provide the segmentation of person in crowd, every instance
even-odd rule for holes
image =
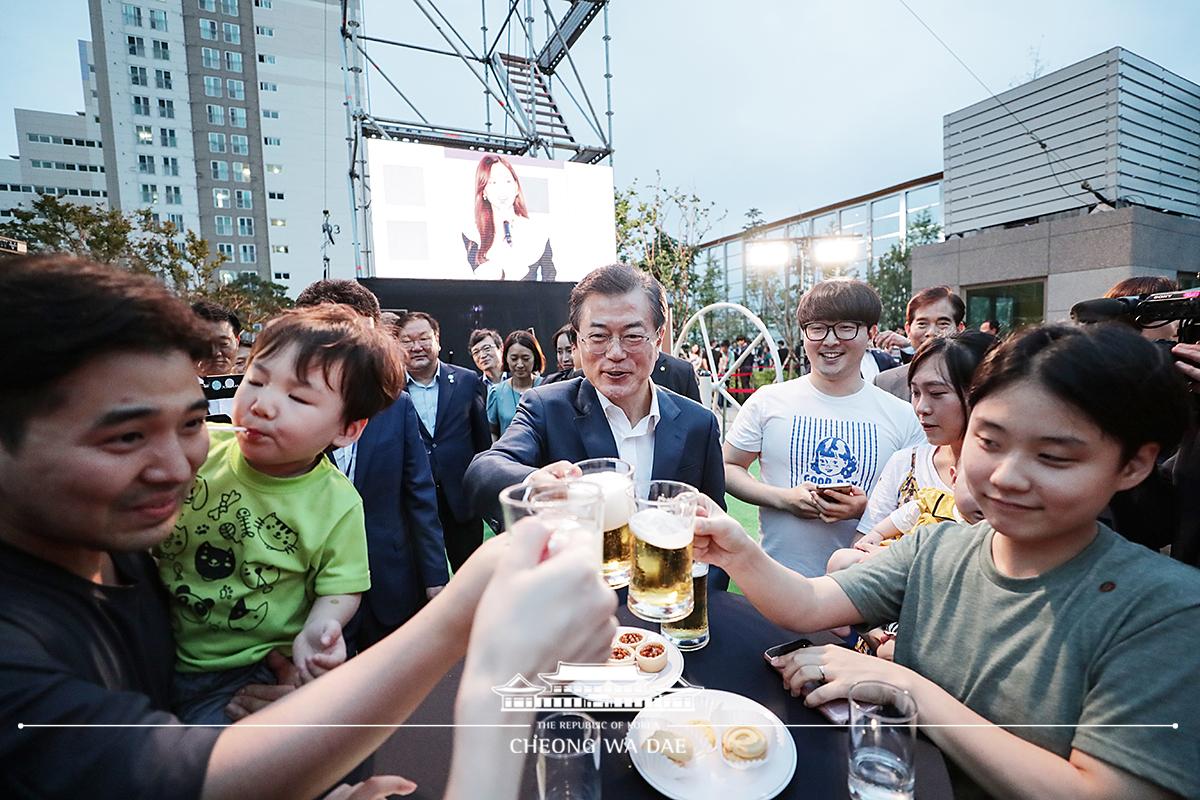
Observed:
[[[999,321],[994,318],[988,318],[979,324],[979,331],[997,338],[1001,335],[1001,327]]]
[[[486,414],[486,388],[476,372],[440,362],[440,327],[436,319],[424,312],[416,311],[403,315],[400,340],[405,353],[408,373],[407,390],[413,402],[420,424],[420,431],[437,489],[438,507],[448,559],[453,570],[458,570],[483,540],[483,520],[472,512],[463,488],[467,467],[475,455],[488,449],[492,441]]]
[[[474,223],[475,230],[462,235],[468,264],[474,278],[492,280],[523,280],[554,281],[556,273],[550,241],[543,226],[531,219],[520,183],[512,164],[503,156],[488,154],[479,160],[475,178]]]
[[[455,711],[460,724],[494,723],[498,706],[489,688],[516,674],[549,671],[557,661],[589,661],[605,651],[613,634],[615,600],[584,553],[565,549],[539,562],[550,532],[532,522],[488,543],[425,609],[370,651],[299,689],[278,686],[277,700],[234,726],[205,728],[182,725],[167,711],[174,659],[168,609],[179,601],[163,594],[147,550],[169,539],[209,445],[204,398],[195,378],[194,363],[211,351],[211,332],[200,327],[188,306],[153,279],[61,256],[10,259],[0,273],[0,327],[13,341],[28,336],[28,346],[6,350],[0,376],[0,715],[0,783],[22,797],[306,798],[319,796],[384,741],[471,646]],[[459,728],[456,750],[470,756],[452,763],[450,798],[516,797],[520,780],[498,746],[475,748],[480,737],[521,735],[508,728]],[[339,796],[361,800],[416,787],[396,776],[382,776]],[[473,624],[485,589],[491,599]]]
[[[334,451],[332,457],[339,470],[351,480],[362,499],[371,585],[347,631],[347,641],[356,651],[367,648],[400,626],[443,589],[449,578],[435,486],[413,403],[407,392],[400,391],[391,405],[371,417],[359,440]],[[296,302],[301,307],[337,302],[349,307],[366,320],[379,320],[379,327],[391,337],[399,354],[400,317],[392,312],[381,312],[375,295],[355,280],[323,279],[302,291]]]
[[[528,390],[541,384],[542,380],[539,374],[545,367],[544,355],[534,334],[525,330],[515,330],[506,337],[503,346],[503,361],[511,377],[488,390],[486,410],[492,436],[498,439],[510,424],[523,394]]]
[[[651,375],[653,382],[659,386],[667,388],[678,394],[699,403],[701,399],[697,374],[689,362],[671,355],[665,352],[660,351],[655,362]]]
[[[554,383],[576,377],[580,374],[579,367],[578,344],[574,331],[569,322],[559,328],[555,333],[554,338],[558,370],[544,376],[542,382],[544,384]]]
[[[908,369],[913,409],[927,441],[897,451],[889,458],[870,496],[866,510],[856,528],[863,537],[854,547],[838,550],[830,558],[828,572],[860,561],[866,547],[908,532],[914,524],[900,525],[901,521],[912,516],[915,502],[919,516],[924,515],[926,525],[933,518],[954,519],[954,470],[958,464],[968,419],[967,396],[975,371],[995,341],[994,337],[974,331],[965,331],[945,337],[927,337]],[[903,507],[906,512],[893,520],[891,516]]]
[[[762,387],[746,401],[728,433],[723,450],[728,491],[743,501],[759,506],[763,546],[774,559],[806,576],[823,575],[829,558],[837,548],[849,547],[883,464],[898,450],[925,440],[912,407],[863,380],[859,367],[883,310],[877,292],[862,281],[837,279],[820,283],[802,297],[797,309],[797,318],[812,371],[803,377]],[[755,478],[748,470],[757,459],[761,477]]]
[[[704,361],[699,344],[692,344],[688,351],[686,359],[692,367],[694,372],[698,375],[703,367]]]
[[[171,706],[186,723],[220,724],[228,722],[224,709],[238,688],[271,680],[265,657],[273,649],[290,656],[304,681],[311,680],[345,661],[347,652],[343,633],[370,585],[362,501],[352,485],[323,454],[328,447],[346,448],[359,438],[369,418],[390,404],[402,385],[398,359],[388,337],[344,305],[324,305],[287,311],[269,322],[256,341],[245,376],[235,395],[231,418],[242,430],[213,429],[211,448],[170,537],[155,549],[159,575],[172,599],[177,659]]]
[[[1095,518],[1116,491],[1136,485],[1152,469],[1159,450],[1173,447],[1186,424],[1188,397],[1166,353],[1119,327],[1046,326],[1018,332],[988,355],[970,391],[971,414],[962,453],[962,473],[988,521],[972,526],[950,523],[918,529],[862,563],[828,576],[806,578],[773,561],[729,518],[718,514],[697,524],[694,557],[726,568],[758,610],[790,631],[899,619],[894,663],[835,646],[811,647],[770,661],[794,696],[806,692],[810,707],[841,697],[857,682],[873,679],[910,692],[917,704],[924,732],[951,760],[956,797],[1011,796],[1048,798],[1119,797],[1159,798],[1200,796],[1200,737],[1194,724],[1177,713],[1195,685],[1195,654],[1200,647],[1200,572],[1121,538]]]
[[[907,364],[928,336],[943,335],[964,330],[965,305],[962,299],[947,286],[935,286],[918,291],[910,300],[906,308],[905,337],[893,332],[887,332],[875,337],[875,345],[885,350],[900,346],[902,365],[879,373],[874,380],[875,385],[907,402],[911,399],[908,394]]]
[[[234,373],[234,365],[242,326],[238,316],[228,309],[212,301],[202,300],[192,304],[192,309],[206,324],[213,334],[213,346],[211,352],[197,362],[197,374],[202,377],[217,375],[226,375]]]
[[[244,374],[249,357],[249,353],[253,346],[254,336],[249,332],[244,332],[239,335],[238,342],[238,346],[232,370],[232,374]]]
[[[501,356],[502,340],[498,332],[489,328],[473,330],[470,334],[468,340],[469,351],[473,361],[480,371],[486,390],[503,381],[507,376]]]
[[[1113,285],[1105,294],[1105,298],[1116,298],[1134,296],[1142,296],[1150,294],[1179,291],[1178,283],[1166,277],[1160,276],[1139,276],[1125,279]],[[1139,324],[1135,327],[1143,337],[1152,340],[1174,341],[1178,338],[1179,321],[1155,321],[1144,325]]]
[[[564,476],[578,472],[572,462],[599,457],[619,457],[632,464],[643,495],[650,480],[669,479],[687,482],[723,505],[725,488],[716,418],[700,405],[658,386],[650,379],[666,321],[666,297],[663,288],[652,276],[636,268],[615,264],[592,271],[571,290],[568,313],[578,339],[584,376],[534,389],[524,396],[509,427],[491,449],[476,456],[467,472],[465,486],[472,508],[495,519],[498,515],[498,494],[503,488],[525,481],[534,471],[544,469],[547,476]]]

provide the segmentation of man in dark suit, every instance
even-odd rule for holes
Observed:
[[[491,446],[491,437],[486,415],[486,390],[479,376],[473,371],[440,362],[439,322],[425,312],[410,312],[401,318],[400,342],[405,351],[408,374],[407,387],[418,417],[420,433],[432,469],[446,550],[452,569],[457,570],[483,541],[482,519],[472,512],[463,489],[464,476],[473,457]]]
[[[654,366],[651,377],[656,384],[667,388],[698,403],[701,402],[698,379],[692,366],[688,361],[672,356],[665,352],[660,352]]]
[[[724,508],[725,481],[716,419],[710,411],[668,389],[660,389],[650,380],[664,332],[666,305],[663,287],[650,275],[622,264],[596,269],[576,285],[570,296],[570,319],[576,331],[584,376],[530,390],[524,395],[511,425],[491,449],[475,457],[467,473],[466,488],[474,509],[492,516],[498,514],[498,492],[505,487],[523,481],[536,470],[544,469],[547,476],[565,476],[578,469],[571,462],[594,457],[619,457],[634,465],[637,482],[643,486],[652,479],[678,480],[694,485]]]

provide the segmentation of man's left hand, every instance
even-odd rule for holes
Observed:
[[[866,509],[867,503],[867,496],[863,490],[857,486],[852,485],[848,487],[836,489],[822,489],[818,487],[813,493],[814,501],[820,512],[819,518],[824,522],[831,523],[843,520],[861,518]]]

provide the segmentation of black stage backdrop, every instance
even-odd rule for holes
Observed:
[[[364,278],[359,281],[377,296],[383,309],[394,311],[423,311],[433,316],[440,324],[441,359],[445,362],[474,369],[467,344],[470,332],[476,328],[494,328],[504,337],[513,330],[533,328],[547,360],[546,373],[556,371],[553,333],[568,320],[568,301],[574,282],[424,280],[420,279]]]

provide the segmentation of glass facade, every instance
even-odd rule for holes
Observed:
[[[976,329],[983,320],[993,319],[998,321],[1002,330],[1011,332],[1024,326],[1037,324],[1043,321],[1045,316],[1044,281],[1038,280],[985,286],[963,286],[963,293],[967,308],[966,326]]]

